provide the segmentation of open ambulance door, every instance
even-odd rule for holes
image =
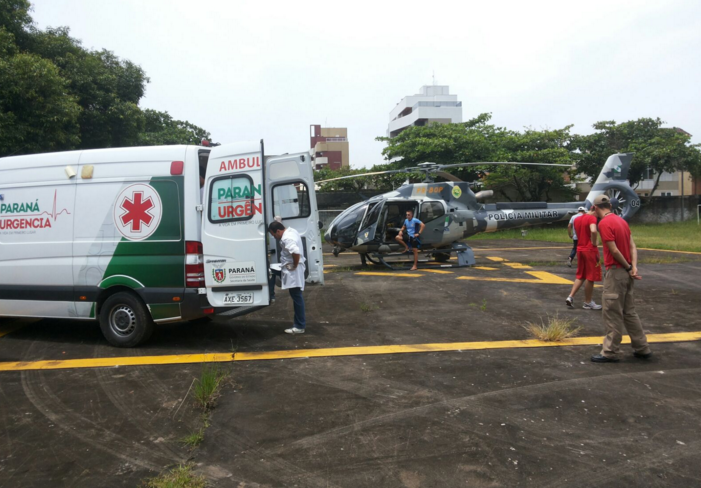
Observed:
[[[300,153],[266,158],[266,213],[268,222],[272,222],[275,216],[280,216],[284,226],[293,228],[299,232],[305,248],[304,253],[306,260],[305,278],[307,283],[324,283],[322,242],[319,215],[314,187],[314,179],[312,163],[309,153]],[[270,262],[279,262],[279,244],[271,238],[268,245],[271,252]]]
[[[263,142],[259,141],[228,144],[212,148],[207,164],[204,199],[202,241],[206,290],[209,303],[214,307],[255,307],[269,305],[268,272],[266,245],[266,231],[264,190]]]

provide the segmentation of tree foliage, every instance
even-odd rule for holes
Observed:
[[[41,31],[34,27],[29,11],[31,7],[27,0],[0,0],[0,156],[60,150],[163,144],[195,144],[210,136],[207,131],[188,122],[173,119],[168,113],[141,109],[138,104],[143,97],[149,80],[142,68],[128,60],[122,60],[108,50],[93,51],[83,48],[80,42],[71,36],[67,27],[51,28]]]
[[[597,132],[586,136],[573,136],[572,149],[579,151],[573,154],[578,170],[590,177],[596,178],[604,161],[612,154],[619,152],[631,152],[635,153],[628,176],[631,185],[635,187],[646,177],[648,168],[654,173],[655,182],[650,196],[658,186],[662,172],[688,171],[695,176],[701,176],[701,153],[698,145],[692,145],[688,134],[676,128],[662,128],[664,122],[658,118],[642,118],[618,124],[614,121],[602,121],[592,125]]]
[[[408,179],[416,179],[424,176],[411,173],[397,173],[393,174],[370,175],[344,179],[319,184],[319,191],[344,191],[359,192],[366,189],[389,191],[395,189],[400,186]],[[345,168],[338,170],[333,170],[326,168],[315,172],[315,182],[354,175],[364,175],[368,173],[381,172],[391,169],[386,165],[376,165],[369,169],[355,169]]]
[[[521,133],[489,124],[492,115],[484,113],[464,123],[444,124],[433,124],[428,126],[408,128],[394,138],[380,137],[376,139],[388,143],[383,154],[392,167],[409,167],[428,161],[443,164],[482,162],[522,162],[568,164],[572,162],[569,149],[571,125],[559,130],[540,130],[527,129]],[[566,168],[527,166],[486,165],[457,169],[450,169],[451,173],[468,182],[479,177],[484,185],[509,200],[516,198],[521,201],[551,200],[553,191],[568,194],[573,192],[565,180]]]

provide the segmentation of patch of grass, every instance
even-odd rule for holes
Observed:
[[[156,477],[145,480],[142,486],[146,488],[206,488],[206,482],[204,477],[194,473],[194,466],[191,464],[182,464],[167,472],[163,473]]]
[[[218,364],[204,364],[200,377],[196,382],[193,392],[196,402],[205,412],[209,411],[214,405],[219,396],[222,383],[229,374]]]
[[[378,307],[375,306],[364,302],[360,304],[360,308],[362,312],[367,313],[371,312],[377,309]]]
[[[336,266],[338,267],[328,268],[324,269],[324,272],[328,274],[329,273],[341,273],[354,271],[357,269],[356,268],[348,266]]]
[[[560,318],[556,315],[555,317],[548,317],[547,325],[542,319],[540,324],[528,322],[524,328],[530,332],[535,338],[543,341],[556,342],[576,336],[581,328],[573,326],[577,319],[568,319]]]
[[[480,310],[483,312],[485,312],[487,308],[487,302],[486,298],[483,298],[482,303],[481,307],[480,305]]]
[[[694,220],[682,222],[676,222],[664,224],[632,224],[631,229],[636,245],[640,248],[701,252],[701,227]],[[527,235],[522,236],[521,229],[512,229],[490,233],[477,234],[473,239],[486,240],[515,239],[554,242],[572,244],[567,234],[566,223],[537,227],[529,227]]]
[[[202,427],[197,431],[190,434],[180,439],[180,442],[191,449],[194,449],[200,445],[204,440],[205,427]]]

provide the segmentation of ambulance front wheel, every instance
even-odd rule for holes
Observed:
[[[128,292],[119,292],[109,297],[102,306],[100,313],[100,327],[105,338],[113,345],[119,347],[134,347],[148,340],[153,331],[154,324],[146,307],[138,297]]]

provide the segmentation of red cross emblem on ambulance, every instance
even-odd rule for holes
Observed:
[[[160,223],[162,212],[162,204],[158,192],[148,184],[133,184],[122,190],[115,200],[114,213],[114,224],[121,235],[128,239],[137,241],[146,239],[154,233]]]

